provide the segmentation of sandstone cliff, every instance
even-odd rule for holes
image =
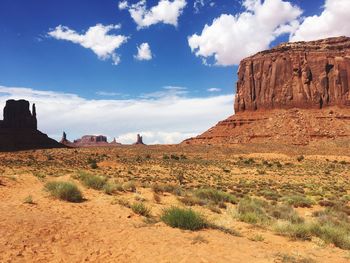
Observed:
[[[185,144],[215,144],[248,143],[254,142],[265,143],[307,144],[314,140],[350,138],[350,38],[343,37],[307,42],[285,43],[242,60],[239,67],[237,86],[234,108],[235,114],[198,136],[184,141]]]
[[[344,37],[340,37],[308,42],[284,43],[270,50],[264,51],[241,61],[238,72],[238,77],[235,104],[235,113],[249,110],[291,108],[322,108],[326,106],[350,106],[350,38]]]

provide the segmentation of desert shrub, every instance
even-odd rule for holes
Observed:
[[[313,226],[311,224],[301,223],[296,223],[296,224],[288,222],[279,222],[274,226],[274,231],[275,229],[276,233],[281,235],[290,237],[292,239],[310,240],[312,236],[312,230]]]
[[[205,218],[200,214],[196,212],[191,209],[182,208],[174,207],[170,207],[172,208],[165,209],[162,214],[161,219],[164,223],[172,227],[177,228],[189,230],[199,230],[207,227],[209,225],[208,224]]]
[[[333,223],[329,222],[324,223],[316,224],[315,224],[312,229],[313,234],[318,237],[325,241],[327,243],[332,243],[336,246],[340,248],[350,250],[350,237],[349,232],[350,230],[342,225],[337,225]]]
[[[77,186],[73,183],[69,182],[62,182],[57,181],[53,182],[49,182],[45,184],[44,189],[50,193],[53,196],[59,199],[71,202],[79,202],[83,201],[83,197],[81,192]]]
[[[197,205],[202,206],[207,205],[207,200],[204,200],[196,196],[188,195],[185,196],[180,198],[179,197],[179,201],[183,203],[184,205],[191,206]]]
[[[80,172],[78,176],[78,178],[86,187],[91,188],[97,190],[99,190],[103,189],[103,188],[107,182],[107,180],[105,177],[91,174],[83,172]]]
[[[237,210],[238,215],[237,216],[239,220],[247,223],[254,224],[264,224],[268,222],[269,218],[265,211],[264,206],[265,208],[268,204],[267,202],[258,199],[244,198],[238,203]]]
[[[292,223],[300,223],[304,222],[304,219],[298,215],[292,206],[284,204],[280,204],[276,206],[271,206],[267,209],[267,213],[272,217],[276,219],[279,219],[288,221]]]
[[[141,202],[137,202],[133,203],[130,207],[134,213],[147,217],[151,216],[150,215],[151,210],[143,203]]]
[[[120,184],[119,184],[112,182],[106,182],[103,186],[103,190],[106,194],[111,195],[119,191],[123,191],[122,185]]]
[[[170,157],[170,158],[174,160],[178,160],[181,158],[175,154],[171,154]]]
[[[133,181],[127,181],[129,182],[125,182],[122,186],[123,190],[125,191],[132,192],[136,192],[136,183]]]
[[[170,159],[168,155],[164,154],[163,156],[163,160],[167,160]]]
[[[180,186],[172,184],[159,184],[157,183],[152,185],[152,190],[156,193],[162,193],[166,192],[168,193],[172,193],[176,195],[181,196],[183,194],[183,190]]]
[[[317,236],[323,240],[328,243],[332,243],[336,246],[343,249],[350,249],[350,219],[347,214],[341,211],[341,207],[335,207],[331,208],[328,208],[323,211],[317,211],[312,214],[316,217],[317,223],[313,228],[313,234]]]
[[[291,195],[285,197],[281,200],[288,204],[293,206],[294,207],[311,207],[314,203],[315,202],[307,197],[300,195]]]
[[[223,191],[211,188],[203,188],[195,191],[194,194],[198,198],[211,201],[217,204],[221,202],[228,202],[234,204],[238,203],[237,202],[237,198],[234,196],[230,194]]]
[[[24,200],[23,203],[28,204],[35,204],[34,200],[33,202],[33,197],[31,195],[27,196]]]
[[[90,168],[95,169],[97,169],[98,168],[97,161],[96,159],[93,159],[89,157],[87,161],[90,167]]]
[[[306,158],[302,155],[301,155],[296,158],[298,162],[300,162],[304,160]]]

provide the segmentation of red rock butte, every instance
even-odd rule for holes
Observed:
[[[269,142],[273,141],[285,143],[300,144],[307,144],[314,140],[350,137],[350,37],[337,37],[308,42],[283,43],[272,49],[260,52],[242,60],[239,66],[234,107],[236,113],[197,137],[184,140],[184,144],[221,144],[259,142]]]
[[[4,118],[0,123],[0,151],[6,151],[25,150],[34,149],[57,148],[63,147],[65,146],[50,138],[45,134],[37,130],[36,108],[34,103],[32,106],[32,113],[30,110],[30,105],[28,101],[24,100],[8,100],[3,112]]]

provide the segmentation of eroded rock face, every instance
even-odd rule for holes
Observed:
[[[32,107],[32,113],[29,109],[30,106],[28,101],[24,100],[8,100],[4,109],[3,116],[4,114],[4,120],[0,121],[0,151],[10,151],[23,150],[36,149],[53,148],[63,147],[65,146],[50,138],[45,134],[37,130],[37,121],[35,103]]]
[[[322,108],[328,106],[350,106],[350,38],[344,37],[341,37],[309,42],[284,43],[270,50],[264,51],[241,61],[238,74],[237,90],[235,100],[235,112],[252,111],[263,109],[310,108]]]
[[[344,37],[339,37],[309,42],[286,43],[242,60],[238,72],[237,90],[234,104],[235,114],[211,128],[199,136],[184,141],[185,144],[217,144],[256,143],[305,145],[315,140],[323,140],[350,139],[350,38]]]

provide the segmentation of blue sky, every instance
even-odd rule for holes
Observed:
[[[177,27],[160,23],[141,30],[136,30],[136,24],[131,18],[127,11],[118,9],[118,1],[112,0],[99,1],[95,0],[65,0],[57,1],[37,0],[33,1],[15,0],[1,0],[0,5],[0,29],[2,36],[0,43],[0,84],[10,86],[21,86],[30,87],[42,90],[51,90],[76,93],[87,98],[93,98],[98,97],[96,93],[100,91],[135,96],[157,90],[165,86],[179,86],[188,88],[192,96],[209,96],[208,88],[219,88],[224,93],[234,93],[236,66],[216,67],[210,67],[203,65],[200,59],[193,55],[187,41],[188,36],[201,31],[204,25],[209,23],[215,18],[223,13],[235,14],[243,10],[238,1],[226,0],[214,1],[215,7],[207,5],[202,8],[196,14],[193,5],[193,1],[188,1],[183,13],[179,18]],[[130,36],[127,43],[121,46],[118,52],[121,56],[121,63],[114,67],[111,62],[99,60],[93,52],[78,45],[46,37],[50,28],[54,28],[59,25],[65,25],[77,31],[82,32],[99,23],[106,25],[113,24],[121,24],[121,29],[115,32]],[[144,42],[148,42],[155,57],[150,61],[136,61],[133,56],[138,51],[136,46]],[[305,10],[313,14],[320,12],[321,1],[299,1],[295,2]],[[147,6],[155,6],[159,1],[147,1]]]
[[[177,102],[181,99],[192,99],[196,100],[226,98],[221,110],[211,109],[217,116],[210,115],[210,109],[196,109],[203,112],[203,116],[193,116],[204,119],[202,123],[190,128],[176,130],[176,126],[170,131],[164,128],[164,123],[154,124],[157,131],[173,132],[181,134],[177,139],[168,140],[155,136],[149,142],[178,142],[186,136],[195,134],[233,113],[232,107],[237,68],[240,59],[246,56],[288,40],[308,40],[330,36],[346,35],[349,29],[330,27],[338,21],[329,21],[326,11],[334,13],[347,24],[338,12],[345,12],[350,3],[346,0],[296,0],[292,1],[272,0],[196,0],[146,0],[140,8],[136,6],[139,1],[128,1],[122,9],[117,6],[123,1],[107,0],[101,1],[95,0],[0,0],[0,86],[7,90],[1,98],[28,96],[31,100],[44,100],[42,94],[36,98],[39,91],[56,93],[63,96],[68,93],[88,102],[109,100],[113,102],[154,100],[161,101],[165,97]],[[72,30],[74,36],[83,35],[91,28],[99,25],[105,27],[112,24],[119,29],[111,29],[105,35],[123,36],[126,40],[110,53],[101,51],[98,55],[93,49],[68,39],[58,37],[58,26],[63,26],[65,31]],[[147,128],[130,124],[130,129],[110,131],[107,135],[111,137],[138,132],[152,132]],[[50,127],[44,118],[42,127],[49,131],[49,135],[57,138],[63,129],[69,130],[68,123],[63,122],[61,127]],[[139,60],[135,58],[141,43],[147,43],[151,52],[151,59]],[[106,133],[106,129],[80,129],[76,127],[70,131],[73,137],[85,133]],[[170,4],[176,2],[181,7],[174,11],[175,5],[162,9],[166,15],[160,16],[150,8],[160,6],[160,2]],[[244,24],[251,29],[241,35],[230,32],[230,22],[236,29],[243,30]],[[264,22],[272,25],[259,28],[258,12],[264,12]],[[141,22],[134,19],[131,15],[132,10],[141,12]],[[20,87],[32,90],[30,97],[26,91],[22,95],[20,90],[13,90]],[[120,58],[118,65],[113,65],[112,53]],[[322,25],[322,21],[331,24],[328,28],[316,28]],[[171,16],[176,19],[169,22],[164,21]],[[204,33],[206,23],[210,29]],[[248,14],[251,18],[244,18],[243,14]],[[153,20],[147,25],[147,19]],[[240,17],[241,23],[235,22]],[[283,33],[276,33],[279,28]],[[308,19],[311,23],[303,23]]]

